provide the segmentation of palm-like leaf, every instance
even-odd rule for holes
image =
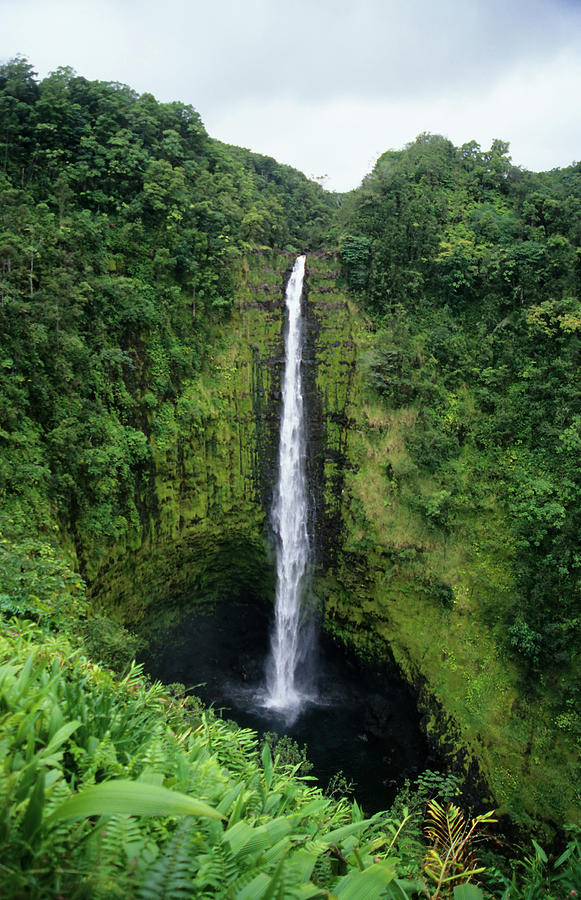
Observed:
[[[431,844],[428,850],[424,863],[424,869],[427,876],[437,884],[433,899],[440,897],[443,891],[451,891],[454,884],[469,882],[473,876],[484,871],[484,867],[478,867],[475,859],[474,846],[478,830],[482,825],[496,821],[492,811],[472,819],[468,822],[463,812],[455,804],[450,803],[444,808],[435,800],[431,800],[428,804],[425,834]]]

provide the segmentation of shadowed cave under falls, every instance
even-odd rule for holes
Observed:
[[[285,289],[284,365],[282,375],[278,462],[270,516],[271,536],[276,558],[275,609],[251,577],[247,585],[238,577],[228,584],[227,570],[221,570],[214,602],[201,611],[196,589],[182,595],[170,627],[158,629],[143,658],[148,673],[166,683],[181,683],[240,725],[293,738],[301,747],[306,744],[314,775],[323,789],[339,771],[355,786],[354,795],[368,814],[389,806],[402,782],[438,764],[422,733],[414,695],[392,666],[365,666],[351,654],[317,630],[307,597],[315,550],[308,506],[310,496],[305,459],[308,452],[303,411],[303,287],[305,256],[297,258]],[[238,551],[248,558],[257,548],[228,547],[225,540],[224,553],[231,561]],[[272,564],[265,558],[257,561],[257,569]]]

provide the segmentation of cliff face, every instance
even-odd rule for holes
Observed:
[[[94,602],[111,610],[117,608],[125,621],[139,622],[150,605],[164,604],[187,588],[205,603],[226,592],[251,593],[266,604],[272,603],[272,569],[268,540],[268,521],[277,463],[281,371],[284,361],[284,289],[294,257],[290,254],[255,254],[241,266],[234,315],[217,340],[203,376],[185,390],[195,398],[194,411],[168,439],[153,438],[154,460],[148,483],[140,488],[141,525],[124,544],[116,544],[100,556],[92,556],[90,540],[80,540],[79,554],[91,582]],[[345,298],[335,291],[336,260],[322,257],[309,261],[312,285],[307,281],[305,304],[307,333],[304,362],[308,422],[308,476],[313,492],[312,530],[316,530],[320,564],[332,558],[341,528],[341,493],[347,462],[345,455],[355,360],[355,345],[352,334],[353,319]]]
[[[271,603],[272,571],[266,537],[266,518],[275,463],[280,369],[282,358],[282,282],[289,259],[283,254],[251,259],[240,268],[236,306],[231,320],[217,336],[202,376],[185,388],[182,395],[188,402],[188,416],[178,418],[179,426],[164,439],[152,435],[153,461],[148,484],[143,486],[140,500],[141,522],[125,545],[116,544],[99,557],[92,557],[89,543],[84,541],[81,553],[91,580],[94,602],[136,625],[153,610],[162,609],[178,601],[185,590],[204,604],[216,602],[225,596],[253,594],[260,602]]]
[[[411,407],[388,412],[367,390],[364,375],[369,333],[365,320],[336,287],[337,261],[326,254],[308,256],[306,301],[307,335],[304,360],[309,456],[309,480],[313,494],[313,528],[318,554],[314,590],[326,629],[368,661],[392,658],[416,690],[428,730],[455,760],[488,782],[492,803],[525,821],[529,815],[559,822],[574,817],[574,748],[555,729],[550,708],[529,708],[519,689],[518,673],[501,657],[473,601],[477,592],[495,604],[511,589],[511,548],[504,535],[501,511],[491,502],[488,513],[443,536],[431,529],[406,499],[410,465],[404,442],[416,414]],[[252,255],[240,268],[234,314],[220,336],[203,376],[188,387],[191,402],[172,438],[156,441],[149,483],[142,487],[141,525],[126,543],[93,558],[88,539],[81,548],[95,603],[133,624],[158,622],[185,601],[225,613],[230,603],[249,603],[266,615],[273,599],[273,566],[268,537],[268,514],[275,477],[284,325],[283,288],[293,257],[286,253]]]

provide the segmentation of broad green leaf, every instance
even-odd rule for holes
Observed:
[[[320,835],[320,839],[326,842],[328,845],[339,842],[349,835],[354,833],[361,832],[374,821],[373,818],[356,822],[353,822],[338,828],[326,834]]]
[[[454,889],[453,894],[454,900],[484,900],[484,896],[481,890],[475,885],[468,883],[467,884],[457,885]]]
[[[280,791],[269,792],[263,808],[263,814],[266,816],[274,816],[283,810],[288,803],[286,795],[281,793]]]
[[[289,857],[288,868],[293,872],[298,882],[306,882],[311,878],[312,872],[319,853],[318,846],[311,850],[303,847],[298,849]]]
[[[575,849],[575,844],[571,842],[567,848],[559,857],[554,864],[554,868],[558,868],[560,866],[571,856]]]
[[[49,726],[49,737],[52,738],[64,723],[64,717],[60,706],[54,705],[51,711]]]
[[[22,823],[22,832],[26,840],[30,841],[39,829],[41,825],[45,796],[45,773],[42,772],[38,775],[36,783],[25,812]]]
[[[272,798],[275,797],[280,798],[277,811],[281,815],[294,800],[298,792],[298,785],[285,785],[284,793],[276,792],[276,794],[271,794],[269,798],[269,803],[272,802]]]
[[[386,860],[385,862],[374,864],[364,871],[353,872],[341,878],[335,890],[335,894],[343,900],[375,900],[385,888],[395,878],[395,870]]]
[[[268,889],[269,881],[268,875],[264,873],[260,873],[249,883],[235,894],[236,900],[255,900],[264,896],[264,892]]]
[[[12,699],[17,699],[25,690],[31,678],[34,657],[31,653],[27,658],[25,663],[21,671],[12,688]]]
[[[252,796],[252,792],[244,790],[239,793],[229,817],[229,821],[231,825],[240,820],[244,813],[247,803]]]
[[[221,814],[204,802],[179,792],[155,785],[132,781],[120,780],[111,780],[86,789],[63,802],[48,818],[49,823],[88,816],[135,815],[173,816],[190,815],[217,818],[224,818]]]
[[[258,827],[254,828],[243,821],[238,822],[224,833],[224,840],[229,843],[233,855],[237,858],[242,858],[248,855],[257,854],[271,847],[293,830],[293,821],[285,818],[279,818],[268,822]]]
[[[364,818],[363,812],[358,804],[356,800],[354,800],[352,806],[352,817],[354,821],[362,821]]]
[[[532,842],[536,852],[536,855],[540,858],[543,863],[547,863],[548,861],[547,856],[545,852],[541,846],[533,839]]]
[[[235,801],[242,790],[244,786],[243,782],[240,782],[224,795],[217,807],[217,809],[222,815],[227,815],[232,805]]]
[[[306,884],[293,887],[294,896],[299,900],[311,900],[311,898],[320,898],[324,896],[320,887],[318,887],[311,883]]]
[[[272,783],[273,773],[273,764],[269,745],[265,742],[262,754],[262,761],[264,769],[266,790],[269,791]]]
[[[297,820],[307,819],[318,815],[329,806],[330,802],[328,798],[322,797],[312,800],[303,807],[301,807],[300,813],[296,817]]]
[[[228,842],[232,853],[236,856],[240,853],[254,834],[254,829],[247,822],[240,820],[226,830],[224,834],[224,840]]]
[[[38,755],[41,757],[47,756],[55,752],[70,736],[75,731],[80,727],[82,723],[79,720],[66,723],[58,729],[48,744]]]
[[[410,896],[412,893],[412,883],[418,892],[419,890],[419,885],[415,882],[406,884],[408,892],[402,887],[402,883],[399,879],[395,879],[390,882],[387,888],[386,898],[389,900],[409,900]]]
[[[265,822],[267,823],[259,827],[265,830],[269,837],[272,845],[288,834],[293,830],[294,823],[293,819],[282,817]]]
[[[266,849],[260,858],[267,867],[287,855],[292,848],[292,840],[287,836]]]

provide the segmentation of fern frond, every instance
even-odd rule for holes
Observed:
[[[137,895],[140,900],[180,900],[192,897],[192,864],[191,841],[193,827],[192,820],[185,819],[178,826],[173,836],[166,844],[163,851],[153,862],[143,874],[141,880],[141,884]]]
[[[239,870],[234,856],[227,845],[223,843],[216,843],[208,853],[198,855],[197,860],[198,870],[194,880],[195,888],[201,891],[211,889],[223,891],[222,895],[226,894],[226,889],[238,876]]]
[[[95,897],[106,896],[110,883],[115,883],[121,891],[129,892],[128,867],[128,849],[130,854],[132,849],[131,845],[140,844],[142,838],[138,822],[133,818],[126,816],[115,816],[110,818],[95,833],[87,843],[87,858],[91,864],[90,885]]]

